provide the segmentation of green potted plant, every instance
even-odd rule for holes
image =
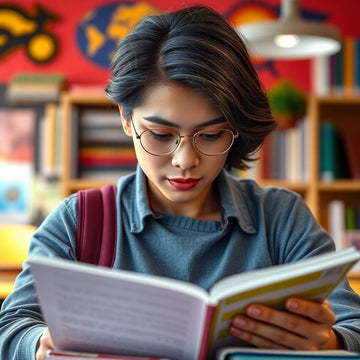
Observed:
[[[295,84],[288,80],[283,79],[268,91],[269,102],[272,113],[275,119],[278,123],[278,127],[281,129],[285,129],[294,126],[297,120],[305,115],[307,104],[307,97],[305,93],[298,88]]]

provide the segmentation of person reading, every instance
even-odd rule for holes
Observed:
[[[117,228],[118,234],[114,268],[153,274],[194,283],[206,289],[224,277],[254,269],[295,261],[334,250],[334,242],[318,223],[300,196],[286,189],[262,188],[252,180],[235,178],[227,171],[232,168],[246,169],[250,160],[276,125],[272,117],[267,97],[251,62],[243,39],[215,10],[201,6],[196,6],[145,18],[116,46],[111,66],[112,76],[106,90],[107,97],[118,105],[124,132],[133,139],[138,165],[135,173],[120,178],[117,184]],[[275,349],[296,349],[309,350],[344,349],[360,352],[360,299],[344,279],[322,304],[298,298],[287,298],[284,311],[258,304],[250,304],[243,315],[234,315],[229,330],[233,336],[233,345]],[[16,281],[14,291],[3,303],[0,321],[0,356],[2,360],[43,360],[46,352],[54,347],[50,333],[42,316],[29,267],[26,261],[22,272]],[[38,229],[31,240],[29,256],[42,255],[76,261],[77,193],[61,201]]]

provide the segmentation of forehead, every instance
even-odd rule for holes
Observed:
[[[179,85],[172,83],[167,84],[157,84],[146,89],[141,104],[134,108],[133,115],[134,118],[143,118],[151,116],[162,118],[180,127],[193,127],[199,124],[222,116],[220,110],[209,100],[204,96],[199,94],[189,87]]]

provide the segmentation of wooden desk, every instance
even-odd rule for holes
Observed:
[[[0,266],[0,299],[3,299],[12,291],[14,282],[18,274],[20,273],[21,269],[15,268],[9,269],[11,268],[1,268]]]

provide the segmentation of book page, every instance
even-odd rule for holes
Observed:
[[[31,267],[42,308],[56,348],[61,350],[143,356],[164,357],[175,359],[197,359],[204,315],[206,306],[203,300],[198,297],[163,287],[158,287],[153,284],[142,284],[115,276],[103,275],[104,270],[94,271],[74,271],[70,268],[53,267],[41,264],[34,264],[30,261]],[[118,271],[106,269],[105,273],[118,273]],[[83,269],[89,265],[82,265]]]

